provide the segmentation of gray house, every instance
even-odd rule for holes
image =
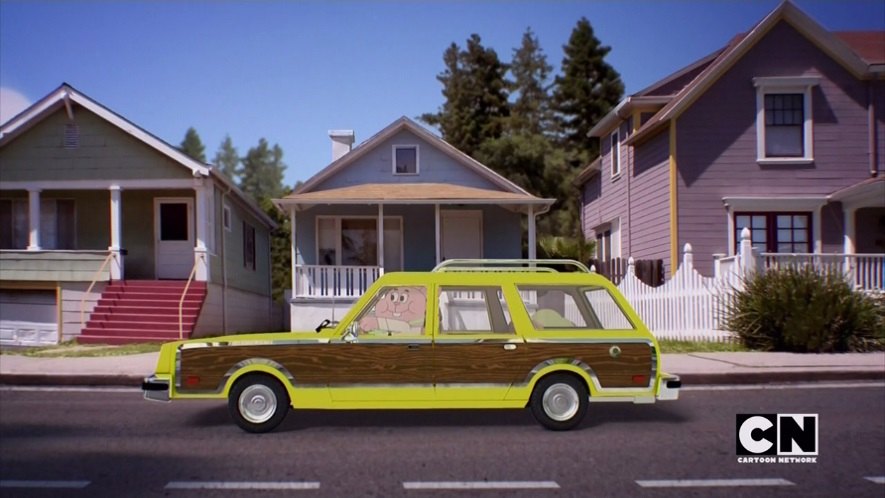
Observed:
[[[746,33],[736,36],[727,46],[624,99],[590,133],[601,140],[601,155],[580,174],[583,233],[598,242],[599,258],[663,259],[667,273],[672,275],[684,243],[692,243],[696,268],[703,273],[713,274],[715,258],[734,256],[742,228],[749,228],[754,246],[769,260],[815,254],[865,267],[872,276],[882,279],[885,256],[885,32],[831,33],[789,2],[784,2]]]
[[[535,217],[546,212],[555,200],[538,198],[458,150],[406,117],[401,117],[354,149],[353,131],[329,131],[332,142],[332,162],[285,198],[274,200],[279,208],[289,214],[292,224],[293,277],[291,307],[291,325],[294,330],[314,328],[322,319],[340,319],[357,298],[384,272],[430,269],[443,260],[457,258],[522,258],[522,221],[527,221],[529,257],[535,257]]]
[[[184,336],[267,329],[271,324],[269,232],[275,225],[258,206],[209,165],[194,160],[69,85],[64,84],[0,127],[0,342],[7,344],[50,343],[76,338],[84,342],[114,343],[172,339]]]

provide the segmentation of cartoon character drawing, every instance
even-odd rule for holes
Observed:
[[[419,334],[423,333],[427,302],[426,295],[426,289],[422,287],[396,287],[383,290],[373,309],[359,320],[360,333],[376,333],[380,332],[386,335],[401,334]]]

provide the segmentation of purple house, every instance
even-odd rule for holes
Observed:
[[[787,0],[744,34],[737,35],[727,46],[624,99],[590,133],[601,140],[601,155],[579,174],[583,234],[598,243],[598,258],[662,259],[668,276],[676,270],[684,243],[693,244],[695,266],[704,274],[713,274],[715,257],[734,256],[742,228],[749,227],[754,247],[773,261],[785,254],[839,254],[830,258],[847,261],[865,255],[881,275],[885,252],[885,32],[830,32]]]

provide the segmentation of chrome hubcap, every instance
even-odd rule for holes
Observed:
[[[549,387],[544,393],[542,401],[543,408],[547,416],[556,421],[565,421],[574,417],[578,410],[580,402],[578,394],[574,388],[567,384],[563,383],[558,383]]]
[[[239,410],[242,416],[248,421],[256,424],[268,421],[276,411],[277,403],[276,397],[271,389],[266,386],[259,384],[248,386],[241,394],[238,401]]]

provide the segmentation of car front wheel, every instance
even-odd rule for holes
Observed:
[[[589,400],[587,389],[583,382],[570,375],[555,374],[541,379],[535,387],[530,402],[532,412],[537,421],[546,428],[552,430],[569,430],[580,424],[584,417],[588,408]]]
[[[289,399],[285,388],[280,382],[270,376],[258,374],[250,374],[243,377],[236,382],[229,394],[228,403],[229,410],[234,421],[243,430],[254,433],[262,433],[271,431],[283,421],[289,409]]]

